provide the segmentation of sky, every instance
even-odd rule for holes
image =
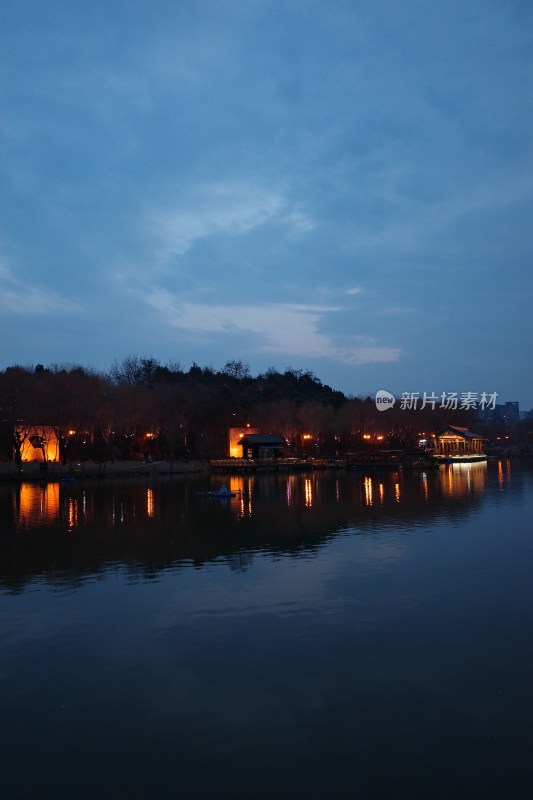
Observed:
[[[3,0],[0,13],[1,146],[0,281],[0,369],[13,364],[80,364],[104,371],[127,354],[221,369],[228,360],[243,360],[255,375],[269,367],[311,370],[325,383],[352,395],[390,392],[498,392],[498,401],[519,400],[523,410],[533,407],[532,333],[533,151],[533,5],[527,0],[216,0]]]

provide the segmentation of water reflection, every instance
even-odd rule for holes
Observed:
[[[439,474],[443,487],[447,494],[457,497],[480,493],[485,490],[487,475],[487,462],[473,462],[475,463],[453,464],[442,465]]]
[[[154,493],[152,487],[146,489],[146,501],[147,517],[154,517]]]
[[[70,532],[78,525],[79,513],[79,505],[77,500],[73,498],[68,498],[67,505],[67,510],[68,528]]]
[[[511,478],[511,459],[503,459],[498,461],[498,484],[500,491],[503,491],[506,485],[510,484]]]
[[[485,491],[487,479],[487,463],[443,465],[438,472],[373,474],[349,473],[335,474],[333,482],[330,474],[267,476],[261,475],[231,476],[228,481],[229,489],[236,495],[222,504],[238,517],[252,517],[266,498],[272,498],[279,512],[279,497],[282,493],[286,509],[296,509],[303,504],[307,508],[314,508],[320,494],[324,494],[328,501],[343,505],[352,500],[352,512],[359,507],[378,507],[391,509],[395,504],[405,510],[413,501],[431,505],[445,498],[460,500],[467,497],[475,498]],[[161,518],[160,501],[166,502],[167,485],[162,482],[145,487],[122,485],[120,489],[115,485],[84,487],[81,494],[77,486],[50,483],[44,486],[26,483],[11,489],[13,509],[12,521],[17,528],[30,528],[46,525],[59,525],[66,520],[68,529],[87,524],[96,516],[112,528],[145,519],[157,519]],[[192,495],[197,506],[199,491],[192,480],[190,486],[179,485],[178,494],[183,510],[189,509]],[[500,462],[496,465],[499,490],[503,491],[511,482],[511,462]]]
[[[521,473],[508,460],[494,464],[443,465],[438,471],[371,473],[341,471],[301,474],[243,475],[212,478],[164,479],[144,484],[132,481],[97,484],[28,484],[1,487],[0,500],[2,522],[0,581],[10,586],[30,580],[34,574],[49,570],[51,561],[82,573],[101,570],[106,564],[120,562],[136,563],[142,571],[147,558],[156,572],[187,558],[199,566],[216,558],[234,559],[238,553],[266,550],[273,552],[313,552],[331,537],[347,530],[378,533],[394,527],[404,529],[441,518],[460,519],[476,510],[489,486],[494,485],[494,498],[521,489]],[[217,489],[224,481],[236,496],[220,501],[209,497],[207,491]],[[248,560],[238,557],[240,565]]]
[[[313,497],[312,484],[310,479],[306,478],[304,483],[305,493],[305,503],[306,507],[312,507],[313,501]]]
[[[51,483],[44,485],[38,485],[30,483],[22,483],[18,492],[14,492],[13,499],[15,518],[19,527],[28,527],[38,524],[52,524],[59,519],[59,484]]]

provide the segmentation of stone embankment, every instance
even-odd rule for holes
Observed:
[[[173,461],[156,461],[152,462],[134,461],[116,461],[103,463],[89,462],[73,462],[66,464],[50,462],[45,465],[39,462],[24,462],[20,471],[14,462],[0,462],[0,480],[7,481],[55,481],[69,478],[82,479],[177,475],[182,474],[197,473],[209,470],[209,463],[202,461],[191,461],[187,462]]]

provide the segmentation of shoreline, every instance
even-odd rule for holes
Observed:
[[[49,482],[60,481],[71,478],[75,480],[97,479],[131,477],[162,476],[192,474],[210,471],[209,463],[205,461],[155,461],[151,463],[140,461],[118,461],[99,463],[91,461],[83,462],[72,462],[65,464],[49,461],[45,470],[41,461],[23,462],[21,470],[19,470],[14,462],[0,462],[0,481],[7,482]]]

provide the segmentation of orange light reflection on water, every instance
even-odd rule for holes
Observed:
[[[364,482],[365,502],[367,506],[372,506],[373,502],[373,494],[372,481],[370,477],[365,477]]]
[[[485,487],[487,472],[487,462],[467,462],[462,464],[458,463],[443,465],[439,471],[439,478],[444,493],[450,496],[460,497],[484,491]],[[498,479],[501,490],[502,484],[500,481],[500,473],[498,467]]]
[[[251,516],[252,512],[252,486],[253,476],[237,475],[229,476],[229,482],[228,487],[230,491],[236,493],[236,497],[228,499],[231,507],[238,510],[238,516],[243,517],[246,515]]]
[[[50,524],[58,520],[59,516],[59,483],[49,483],[43,486],[30,483],[22,483],[20,487],[19,499],[16,517],[19,525],[25,526],[35,524],[35,521],[44,522]]]
[[[146,505],[147,513],[148,517],[154,517],[154,494],[152,488],[147,488],[146,493]]]
[[[504,485],[503,465],[501,460],[499,460],[498,463],[498,482],[500,491],[503,491]]]
[[[310,479],[305,479],[304,485],[305,503],[305,507],[312,507],[313,501],[313,494],[312,483]]]
[[[78,501],[73,498],[68,498],[67,505],[67,514],[69,531],[78,526],[79,522],[79,516]]]

